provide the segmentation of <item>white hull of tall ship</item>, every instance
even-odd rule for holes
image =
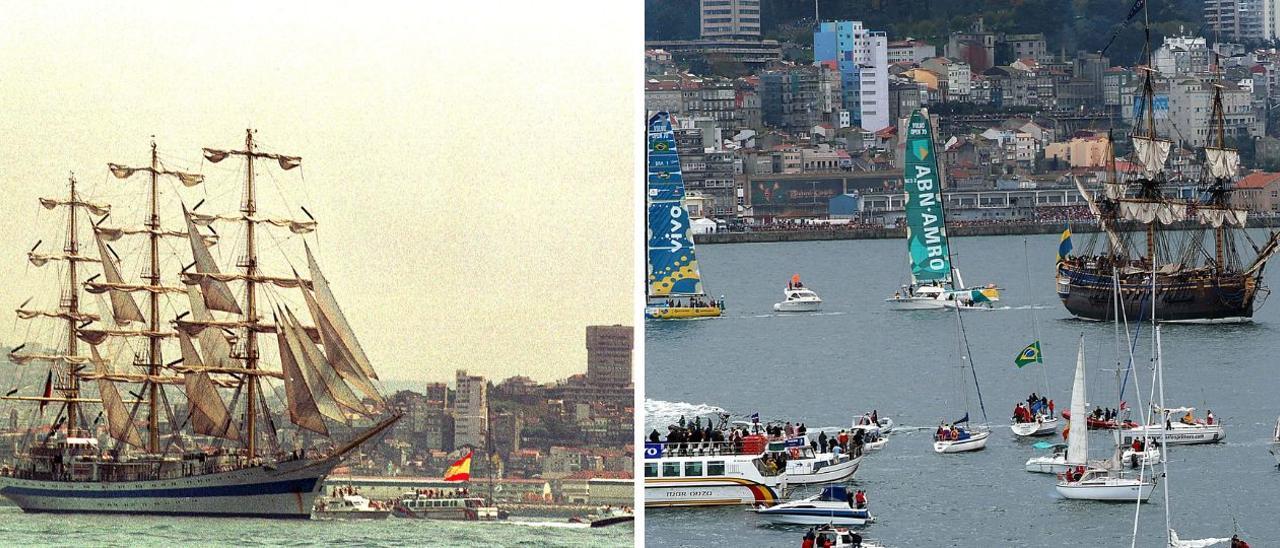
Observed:
[[[324,478],[341,460],[331,458],[323,460],[296,460],[217,473],[157,480],[112,482],[32,480],[0,475],[0,494],[9,499],[26,512],[183,515],[189,516],[309,519],[315,499],[322,494]]]
[[[1171,423],[1171,428],[1166,429],[1157,424],[1125,429],[1121,430],[1122,441],[1129,444],[1133,439],[1145,437],[1150,440],[1164,440],[1169,445],[1187,445],[1217,443],[1225,438],[1225,430],[1221,424],[1208,425],[1204,424],[1189,425],[1181,422]]]
[[[860,465],[861,457],[850,458],[846,455],[842,455],[837,463],[819,466],[823,461],[829,464],[830,460],[822,461],[823,456],[834,460],[834,455],[828,454],[819,454],[816,459],[793,460],[787,462],[786,478],[789,485],[812,485],[839,482],[853,477]]]
[[[1089,479],[1079,482],[1057,482],[1056,491],[1064,498],[1078,500],[1115,501],[1131,502],[1140,499],[1144,502],[1148,500],[1154,487],[1154,483],[1129,478],[1107,477]]]
[[[1010,426],[1013,433],[1018,436],[1023,437],[1048,436],[1056,432],[1059,421],[1057,417],[1040,418],[1036,422],[1015,423]]]
[[[984,449],[988,438],[991,432],[985,431],[979,432],[971,432],[969,438],[962,440],[949,440],[935,441],[933,446],[935,453],[945,454],[975,451]]]

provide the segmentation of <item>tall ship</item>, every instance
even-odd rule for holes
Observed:
[[[171,168],[152,142],[149,166],[110,165],[104,192],[112,204],[85,195],[72,176],[66,196],[40,199],[43,208],[65,213],[64,244],[60,252],[42,252],[38,242],[27,257],[33,265],[56,273],[57,292],[44,299],[29,298],[16,312],[27,323],[26,342],[9,352],[19,376],[4,399],[26,412],[20,416],[28,427],[14,456],[0,467],[0,493],[27,512],[186,515],[308,519],[327,475],[361,445],[381,435],[401,417],[388,409],[378,387],[378,377],[311,251],[317,224],[306,209],[285,200],[300,179],[300,158],[260,150],[250,129],[239,150],[203,149],[203,170],[231,184],[206,183],[204,175]],[[261,193],[261,178],[278,186]]]
[[[1277,232],[1259,245],[1246,231],[1247,210],[1232,206],[1229,198],[1239,172],[1239,151],[1228,147],[1220,77],[1206,83],[1213,86],[1210,134],[1197,197],[1191,200],[1166,196],[1165,187],[1169,179],[1166,162],[1175,143],[1157,133],[1153,69],[1149,35],[1145,48],[1141,96],[1130,137],[1133,148],[1128,169],[1117,174],[1114,154],[1109,148],[1107,178],[1096,196],[1077,179],[1076,183],[1101,231],[1088,239],[1081,255],[1063,258],[1057,266],[1057,293],[1068,311],[1080,319],[1112,321],[1111,293],[1115,269],[1126,318],[1150,319],[1153,293],[1159,304],[1155,311],[1157,321],[1206,323],[1251,321],[1259,294],[1267,294],[1262,277],[1267,260],[1277,251]],[[1246,256],[1241,249],[1253,249],[1253,257]],[[1154,269],[1155,289],[1149,281]]]
[[[945,223],[945,207],[942,189],[944,176],[935,150],[934,133],[926,109],[916,109],[908,122],[904,167],[905,215],[911,283],[903,286],[886,300],[893,310],[907,310],[989,307],[999,299],[999,290],[993,283],[981,288],[965,288],[959,272],[953,265]]]
[[[658,112],[649,118],[647,132],[646,223],[646,251],[647,261],[646,284],[647,300],[645,314],[649,319],[688,319],[720,316],[723,309],[723,299],[717,300],[708,296],[704,290],[694,250],[689,212],[684,202],[685,189],[674,132],[668,112]]]

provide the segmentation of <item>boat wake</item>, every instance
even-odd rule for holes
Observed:
[[[590,528],[590,524],[586,523],[573,523],[565,521],[542,521],[508,520],[507,524],[529,527],[567,528],[568,529],[579,529]]]
[[[701,417],[728,412],[722,408],[708,404],[694,404],[683,402],[671,402],[660,400],[646,399],[644,407],[646,430],[657,428],[661,430],[668,425],[677,423],[682,416],[691,421],[695,417]]]

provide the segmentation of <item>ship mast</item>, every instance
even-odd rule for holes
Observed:
[[[64,250],[68,258],[68,282],[67,291],[62,300],[68,312],[67,319],[67,356],[77,356],[77,329],[79,305],[79,286],[77,268],[78,249],[77,226],[77,209],[76,180],[73,173],[69,177],[70,190],[68,207],[69,211],[68,238]],[[79,381],[72,364],[68,364],[67,383],[65,388],[67,411],[67,438],[72,437],[77,425],[77,417],[79,386]]]
[[[241,210],[245,215],[246,239],[245,256],[239,265],[245,268],[246,298],[245,320],[247,324],[247,330],[245,351],[246,369],[251,371],[257,369],[258,357],[256,331],[258,320],[256,310],[256,290],[254,278],[257,274],[257,262],[255,244],[255,224],[253,216],[256,211],[254,175],[253,129],[246,129],[245,154],[247,163],[244,201]],[[246,424],[247,434],[247,453],[250,460],[256,456],[256,429],[257,377],[250,375],[247,390]]]
[[[152,288],[160,288],[159,250],[160,224],[158,212],[157,155],[156,143],[152,140],[151,147],[150,195],[147,226],[149,230],[149,280]],[[150,331],[147,335],[149,340],[148,371],[152,378],[159,377],[161,360],[161,336],[159,326],[159,291],[148,291],[150,310],[149,327]],[[159,383],[149,381],[150,389],[148,403],[149,412],[148,421],[148,451],[154,455],[160,452],[159,443],[157,403],[159,399]]]
[[[1215,39],[1213,56],[1214,81],[1213,79],[1214,95],[1212,109],[1212,116],[1213,122],[1216,126],[1216,147],[1221,151],[1225,150],[1225,118],[1221,92],[1222,88],[1220,58],[1218,52],[1218,33],[1215,28]],[[1214,230],[1215,256],[1215,267],[1219,273],[1225,270],[1224,258],[1225,236],[1225,226],[1219,224]],[[1215,179],[1210,185],[1211,199],[1216,205],[1225,207],[1225,186],[1211,172],[1210,176]]]
[[[1148,9],[1145,1],[1143,6],[1144,24],[1144,53],[1146,60],[1146,77],[1144,81],[1144,115],[1147,125],[1147,137],[1153,144],[1157,139],[1154,118],[1154,91],[1152,83],[1152,77],[1155,71],[1152,65],[1152,58]],[[1153,268],[1156,263],[1156,240],[1155,219],[1147,223],[1146,233],[1147,247],[1147,256]],[[1154,185],[1154,180],[1150,183]]]

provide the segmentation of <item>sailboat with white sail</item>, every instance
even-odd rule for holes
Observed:
[[[31,255],[33,265],[57,260],[66,264],[56,303],[18,311],[19,319],[60,323],[58,329],[17,348],[8,357],[19,366],[48,368],[43,395],[9,395],[3,399],[33,405],[27,421],[33,427],[15,456],[0,469],[0,493],[28,512],[47,512],[308,518],[326,476],[348,456],[392,426],[401,417],[386,407],[371,364],[303,237],[315,232],[315,219],[272,218],[262,207],[256,177],[263,165],[276,164],[285,172],[301,166],[301,158],[259,150],[250,129],[240,150],[203,149],[210,164],[232,157],[244,159],[242,191],[208,193],[240,198],[230,213],[206,213],[182,205],[188,188],[207,184],[203,175],[167,167],[153,146],[148,167],[108,166],[120,186],[136,174],[147,174],[144,227],[108,225],[113,209],[133,205],[100,203],[83,195],[73,176],[67,198],[41,198],[43,207],[67,211],[64,253]],[[286,246],[305,254],[309,279],[278,271],[262,248],[270,230],[286,228],[290,235],[271,235],[287,261]],[[271,406],[272,381],[283,383],[283,402]],[[242,245],[220,233],[214,226],[239,228]],[[294,290],[305,300],[296,315],[285,294]],[[85,280],[80,266],[97,264],[102,272]],[[209,247],[214,242],[232,265],[220,265]],[[97,296],[96,312],[83,305],[84,291]],[[93,239],[97,257],[81,254],[84,240]],[[275,348],[258,344],[263,333],[275,333]],[[51,423],[43,411],[51,404],[59,407]],[[140,292],[147,301],[146,314],[134,298]],[[107,428],[92,419],[99,406]],[[141,279],[126,279],[126,273],[140,271]],[[176,222],[171,214],[181,208],[183,220]]]
[[[964,417],[950,425],[940,425],[934,436],[933,448],[936,453],[945,454],[975,451],[984,449],[991,433],[978,379],[967,340],[960,307],[955,307],[957,334],[958,377],[956,384],[963,396],[965,411]],[[970,375],[974,384],[976,395],[983,418],[983,425],[970,426],[969,408],[970,402],[967,388]],[[966,368],[971,375],[965,374]]]
[[[1059,420],[1055,414],[1052,401],[1045,396],[1048,390],[1047,372],[1042,353],[1035,302],[1030,307],[1033,342],[1024,348],[1015,358],[1015,365],[1020,369],[1027,365],[1036,365],[1041,372],[1040,394],[1038,398],[1034,392],[1028,398],[1024,407],[1021,402],[1015,409],[1013,421],[1010,427],[1015,435],[1021,437],[1044,436],[1053,435],[1057,430]],[[1029,266],[1029,255],[1026,242],[1024,238],[1024,258],[1028,287],[1032,287]]]
[[[723,298],[716,300],[705,293],[695,252],[689,211],[684,203],[685,189],[675,135],[668,112],[658,112],[648,119],[647,148],[646,218],[647,224],[646,249],[647,262],[646,283],[647,302],[644,316],[650,319],[689,319],[721,316],[724,305]]]
[[[1088,465],[1088,431],[1085,423],[1086,375],[1083,337],[1080,338],[1071,402],[1072,417],[1068,429],[1068,445],[1065,463],[1068,467],[1056,484],[1056,491],[1066,499],[1109,501],[1147,501],[1155,484],[1145,479],[1127,477],[1115,467],[1108,469]]]
[[[945,208],[942,190],[943,176],[935,150],[934,135],[926,109],[916,109],[909,120],[905,150],[904,184],[906,196],[905,211],[911,283],[903,286],[886,300],[894,310],[920,310],[954,308],[990,308],[1000,297],[999,288],[992,284],[977,288],[965,288],[958,270],[953,265],[945,223]]]

